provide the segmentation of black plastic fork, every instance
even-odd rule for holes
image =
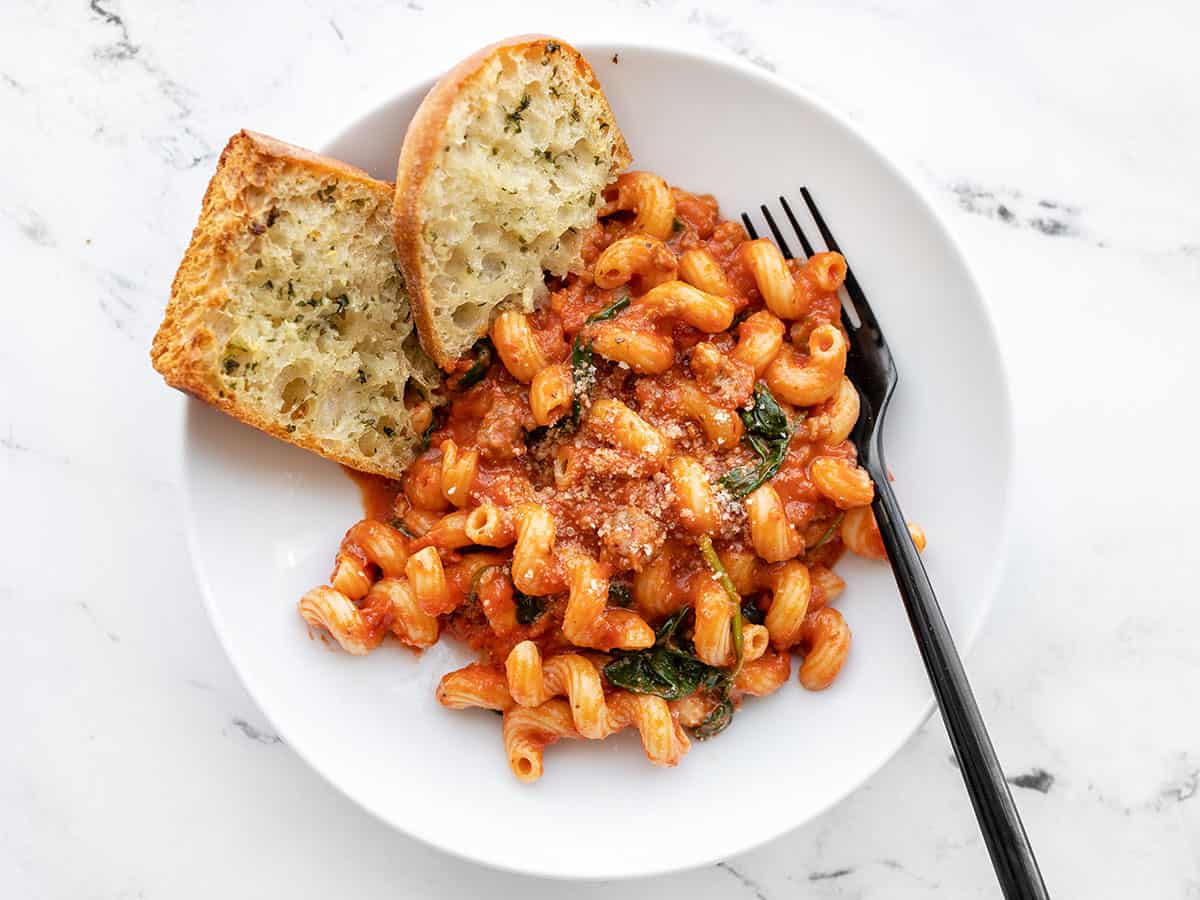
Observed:
[[[859,461],[876,484],[872,507],[916,640],[1005,898],[1027,900],[1049,897],[1034,855],[931,584],[889,481],[882,445],[882,423],[898,379],[896,366],[878,321],[850,267],[843,282],[856,323],[843,314],[843,324],[849,337],[846,373],[859,392],[861,412],[851,436],[859,451]],[[828,250],[842,252],[806,187],[800,193]],[[815,252],[785,197],[778,199],[806,257]],[[768,206],[759,208],[781,252],[790,259],[793,254]],[[759,236],[749,216],[743,212],[742,219],[752,239]]]

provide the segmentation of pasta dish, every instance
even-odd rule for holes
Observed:
[[[833,685],[852,647],[851,630],[834,604],[845,585],[833,569],[844,550],[878,560],[886,557],[870,507],[875,490],[848,437],[860,411],[858,393],[845,375],[847,347],[838,295],[847,266],[838,253],[818,253],[805,261],[787,260],[769,239],[749,240],[741,224],[722,219],[713,197],[680,190],[649,172],[628,172],[600,198],[600,220],[583,238],[584,271],[549,281],[550,300],[531,314],[505,310],[447,380],[443,405],[417,400],[412,413],[426,435],[426,446],[398,483],[375,479],[365,519],[348,529],[328,583],[303,595],[299,613],[351,654],[369,654],[389,636],[412,648],[427,648],[445,634],[475,650],[478,661],[442,677],[436,699],[448,709],[481,708],[501,712],[504,749],[515,777],[528,783],[542,776],[545,747],[561,739],[598,739],[634,727],[650,763],[674,766],[691,745],[726,730],[745,697],[769,695],[790,683],[795,655],[801,687],[815,692]],[[919,548],[926,540],[918,527],[909,526]]]

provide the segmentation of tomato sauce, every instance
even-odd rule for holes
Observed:
[[[387,521],[392,517],[395,499],[401,488],[401,482],[381,476],[358,471],[342,465],[343,472],[359,487],[364,518]]]
[[[451,438],[462,452],[477,448],[480,457],[469,505],[489,502],[505,508],[532,501],[547,507],[556,524],[556,548],[575,548],[606,564],[612,573],[638,571],[667,547],[694,547],[695,538],[681,524],[669,478],[660,464],[614,445],[610,436],[586,425],[537,428],[529,406],[527,386],[517,382],[495,355],[483,379],[462,391],[451,388],[425,449],[403,483],[347,471],[361,488],[365,516],[395,523],[412,535],[426,531],[432,515],[415,511],[402,487],[440,459],[442,442]],[[683,400],[689,385],[697,389],[722,415],[737,417],[747,404],[755,380],[752,370],[728,356],[737,342],[737,322],[764,306],[752,273],[741,261],[737,249],[747,238],[740,223],[720,220],[714,198],[675,190],[675,231],[666,243],[676,253],[703,248],[714,257],[733,289],[737,316],[730,332],[711,336],[680,322],[663,320],[644,327],[667,330],[675,349],[675,366],[664,375],[644,376],[594,354],[594,381],[582,404],[615,397],[633,409],[671,443],[671,455],[687,455],[700,462],[714,484],[734,470],[760,462],[745,440],[718,449]],[[548,360],[572,365],[571,346],[589,341],[587,318],[617,301],[628,289],[604,290],[592,283],[590,271],[603,249],[630,230],[631,214],[617,212],[588,231],[583,242],[584,272],[553,283],[549,302],[528,318],[536,341]],[[842,552],[836,526],[842,514],[812,483],[808,466],[817,456],[857,457],[848,441],[831,446],[811,441],[797,423],[783,463],[772,482],[784,504],[785,514],[815,550],[808,561],[832,564]],[[536,620],[505,635],[494,634],[477,602],[468,602],[445,618],[445,629],[491,660],[500,662],[518,641],[532,638],[548,650],[567,647],[559,629],[566,594],[543,598],[545,610]],[[841,322],[837,293],[822,293],[812,277],[793,262],[792,271],[809,301],[807,316],[791,325],[791,341],[805,354],[807,335],[820,324]],[[718,491],[720,522],[713,536],[718,548],[749,549],[751,545],[743,502]],[[696,562],[680,564],[673,573],[681,588],[703,568],[696,553]],[[717,350],[701,359],[696,348],[706,341]],[[622,324],[633,322],[639,314],[636,308],[621,314]],[[448,563],[473,550],[443,553]],[[783,406],[798,424],[803,412]],[[454,585],[456,591],[470,595],[470,585]]]

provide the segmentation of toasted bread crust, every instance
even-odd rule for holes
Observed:
[[[276,167],[306,167],[319,175],[335,175],[340,179],[355,181],[387,198],[392,194],[392,185],[377,181],[358,168],[258,133],[244,130],[233,136],[225,147],[203,199],[201,213],[188,248],[174,279],[167,308],[151,349],[151,362],[168,384],[267,434],[359,470],[396,478],[399,473],[362,456],[335,452],[299,431],[288,432],[284,424],[243,405],[222,390],[205,358],[204,350],[218,338],[204,322],[203,311],[222,308],[229,299],[221,288],[224,273],[237,257],[235,237],[253,224],[245,194],[268,184]]]
[[[494,56],[541,55],[548,40],[557,43],[564,59],[571,59],[579,76],[598,92],[611,122],[615,118],[592,67],[577,49],[558,38],[542,34],[527,34],[508,38],[482,48],[449,70],[428,93],[409,125],[399,159],[393,210],[393,226],[399,264],[404,274],[422,347],[443,370],[450,371],[457,360],[449,355],[437,331],[430,299],[428,281],[422,264],[421,243],[424,225],[421,204],[426,182],[434,167],[447,121],[458,98],[480,75],[486,62]],[[629,166],[633,159],[623,137],[618,133],[615,155],[621,169]]]

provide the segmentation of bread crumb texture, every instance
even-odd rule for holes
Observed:
[[[628,162],[625,146],[602,92],[581,75],[576,60],[557,42],[550,40],[490,55],[449,110],[440,147],[422,191],[422,262],[428,301],[443,349],[450,358],[460,357],[488,328],[494,313],[503,306],[529,311],[546,297],[544,271],[558,277],[578,268],[583,232],[595,222],[603,190]]]
[[[435,367],[419,348],[402,276],[396,261],[391,226],[392,187],[341,164],[243,133],[230,140],[206,196],[201,217],[173,288],[171,302],[152,351],[153,361],[169,382],[266,431],[360,469],[396,475],[408,464],[419,441],[406,406],[428,399],[439,379]]]

